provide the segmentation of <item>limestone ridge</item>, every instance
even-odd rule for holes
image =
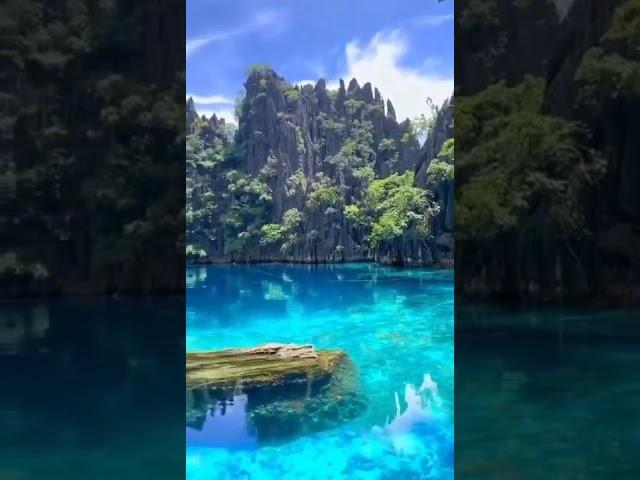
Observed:
[[[187,131],[190,131],[192,127],[197,116],[197,112],[196,111],[194,102],[192,97],[188,97],[186,104],[186,125]]]
[[[329,174],[331,169],[325,159],[338,153],[355,122],[366,121],[372,122],[373,144],[377,146],[386,138],[392,139],[400,154],[396,166],[391,166],[391,159],[381,155],[376,164],[376,173],[381,174],[412,169],[420,149],[416,139],[405,146],[400,144],[401,137],[409,131],[409,122],[398,123],[395,118],[395,111],[391,102],[387,99],[387,113],[385,117],[384,104],[379,91],[374,99],[370,82],[360,87],[356,79],[352,79],[346,90],[342,81],[337,92],[328,92],[324,79],[319,80],[314,87],[309,84],[299,87],[290,85],[272,70],[257,70],[252,72],[245,84],[246,94],[240,118],[237,142],[246,146],[246,167],[249,174],[256,174],[266,163],[270,152],[281,161],[277,166],[279,177],[283,180],[300,168],[307,177],[322,172]],[[284,188],[276,189],[276,195],[283,196]],[[276,205],[281,206],[283,198],[277,198]],[[276,207],[276,215],[281,212]],[[304,153],[298,152],[304,147]]]
[[[187,103],[187,131],[202,139],[205,145],[217,142],[225,148],[225,159],[210,173],[211,183],[220,187],[209,195],[216,198],[216,210],[204,235],[189,226],[190,222],[202,221],[202,217],[188,219],[187,243],[199,245],[191,253],[206,261],[254,261],[285,260],[307,262],[325,262],[359,260],[377,260],[408,264],[431,264],[442,255],[424,242],[404,242],[395,244],[391,252],[365,245],[364,237],[352,220],[345,218],[344,207],[362,200],[372,179],[385,178],[391,175],[419,172],[424,160],[443,140],[441,136],[431,138],[432,146],[426,150],[420,146],[409,120],[398,122],[393,104],[368,82],[361,86],[354,78],[345,86],[343,79],[336,90],[329,90],[323,78],[314,85],[293,86],[270,68],[256,67],[249,72],[245,85],[245,94],[236,111],[238,126],[232,142],[221,133],[221,119],[198,117],[192,102]],[[279,229],[273,226],[273,237],[282,238],[285,245],[260,244],[258,229],[275,222],[286,226]],[[295,233],[285,225],[292,219],[296,236],[296,242],[286,240]],[[452,226],[452,222],[436,220],[435,224]],[[238,195],[239,188],[248,192],[244,197]],[[427,189],[425,181],[416,185]],[[438,135],[450,132],[445,127]],[[433,193],[446,196],[446,192]]]
[[[439,110],[434,120],[434,124],[422,147],[420,155],[416,164],[415,179],[417,185],[427,188],[428,178],[428,171],[431,161],[438,156],[446,140],[454,137],[454,105],[453,98],[447,98]],[[434,222],[434,233],[437,243],[451,251],[453,247],[454,217],[454,179],[443,179],[438,182],[434,189],[434,197],[439,205],[439,212]]]

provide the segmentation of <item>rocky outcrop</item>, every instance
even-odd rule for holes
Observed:
[[[194,102],[192,97],[188,97],[186,104],[186,132],[192,132],[193,125],[197,117],[197,114]]]
[[[433,247],[421,242],[396,245],[385,254],[384,248],[376,253],[365,245],[356,225],[344,217],[343,206],[362,200],[368,183],[359,175],[370,175],[364,167],[372,166],[374,178],[384,178],[394,173],[415,172],[424,156],[409,119],[398,123],[393,103],[384,100],[380,92],[368,82],[361,86],[354,78],[347,85],[341,80],[336,90],[328,90],[324,80],[302,86],[292,85],[270,68],[258,67],[252,69],[244,85],[246,93],[239,110],[238,128],[232,148],[237,155],[233,168],[267,184],[270,194],[269,204],[262,213],[264,223],[280,223],[286,211],[304,212],[301,229],[304,240],[288,251],[255,242],[234,251],[229,250],[229,239],[218,238],[207,247],[207,261],[237,261],[242,262],[265,261],[330,262],[378,259],[385,262],[415,265],[430,265],[434,262]],[[342,206],[309,207],[308,198],[314,186],[324,182],[337,188]],[[207,127],[219,131],[221,122],[214,117],[208,121]],[[450,193],[447,186],[435,195],[447,199]],[[443,228],[441,233],[451,226],[451,221],[437,221]],[[448,203],[443,201],[445,216],[449,215]],[[225,177],[225,173],[220,171],[216,178]],[[433,149],[439,139],[432,138]],[[219,204],[224,205],[227,200],[221,199]]]
[[[640,296],[640,260],[637,254],[637,247],[640,236],[640,171],[637,160],[640,153],[640,138],[637,134],[640,128],[639,100],[637,96],[620,96],[615,100],[604,101],[596,109],[581,107],[578,100],[579,86],[574,79],[588,49],[601,45],[603,36],[609,28],[616,9],[624,4],[625,0],[602,2],[591,0],[575,0],[566,15],[563,41],[552,63],[548,74],[546,108],[549,113],[581,122],[590,128],[589,146],[601,152],[606,160],[606,175],[597,185],[589,202],[588,228],[593,234],[592,238],[582,242],[582,250],[579,254],[578,263],[588,279],[583,289],[589,292],[598,291],[624,302],[639,302]],[[568,268],[575,268],[576,260],[566,262]]]
[[[187,403],[187,426],[198,430],[202,429],[206,421],[215,422],[216,417],[209,417],[209,412],[219,411],[219,415],[224,415],[227,408],[232,408],[239,398],[243,399],[246,411],[242,413],[261,443],[271,443],[286,440],[300,435],[333,428],[360,415],[366,407],[366,401],[360,393],[356,367],[343,351],[316,350],[310,345],[302,345],[271,343],[252,348],[187,353],[186,373]]]
[[[266,165],[270,153],[280,161],[276,166],[278,177],[283,181],[300,168],[309,177],[321,172],[331,176],[333,170],[324,160],[338,153],[356,121],[370,121],[373,125],[373,144],[378,154],[380,142],[387,138],[392,140],[396,149],[401,153],[398,163],[406,168],[379,164],[379,170],[402,171],[415,167],[419,145],[415,139],[406,142],[406,146],[400,144],[403,134],[409,130],[409,122],[397,123],[393,106],[388,99],[386,117],[380,92],[374,96],[369,82],[361,88],[355,79],[351,80],[346,91],[342,80],[338,92],[332,92],[330,97],[324,80],[319,80],[316,85],[292,86],[270,69],[258,69],[251,74],[245,84],[246,94],[239,122],[237,142],[245,146],[247,171],[251,174],[256,174]],[[284,193],[283,184],[278,184],[273,186],[276,195],[281,197]],[[284,200],[280,198],[275,203],[280,206],[284,204]],[[276,207],[276,215],[281,212]]]
[[[454,181],[449,179],[443,179],[434,186],[430,186],[435,200],[439,206],[439,211],[432,225],[434,238],[430,249],[438,258],[449,259],[453,256],[454,208]],[[432,160],[437,157],[441,150],[445,141],[454,137],[454,112],[453,97],[445,101],[436,114],[433,125],[421,149],[419,158],[415,168],[415,181],[417,185],[427,188],[427,171]]]
[[[187,352],[186,369],[186,382],[187,390],[210,389],[234,389],[239,386],[246,389],[257,388],[286,384],[302,383],[306,385],[309,381],[327,379],[341,362],[345,361],[347,355],[341,351],[316,351],[312,345],[303,345],[271,343],[252,348],[234,349],[207,352]]]
[[[448,98],[439,109],[435,119],[434,124],[421,149],[419,158],[415,168],[415,180],[417,184],[426,187],[427,183],[426,173],[432,160],[439,154],[446,140],[454,137],[454,105],[453,98]],[[449,180],[444,180],[438,184],[435,193],[440,207],[440,211],[435,223],[437,233],[449,232],[453,232],[454,226],[453,191],[453,181]]]
[[[583,222],[579,232],[562,237],[537,220],[540,234],[495,239],[491,242],[475,243],[470,239],[457,241],[457,252],[464,250],[455,291],[462,295],[550,301],[576,300],[602,298],[637,303],[640,298],[640,263],[636,253],[640,228],[640,171],[637,160],[640,150],[638,97],[621,94],[603,96],[596,102],[588,105],[580,101],[581,87],[577,74],[589,50],[596,47],[612,48],[620,60],[626,52],[614,50],[620,46],[603,40],[617,8],[628,2],[617,0],[606,2],[594,0],[556,0],[557,11],[531,10],[529,19],[506,15],[502,6],[501,22],[507,31],[538,30],[539,40],[529,40],[529,47],[511,37],[504,55],[513,59],[503,64],[498,63],[471,72],[462,69],[471,68],[473,55],[470,51],[461,52],[456,61],[456,90],[466,95],[488,85],[491,77],[505,80],[510,84],[521,82],[525,74],[541,76],[546,80],[544,114],[577,122],[587,128],[579,140],[585,150],[598,151],[604,160],[605,173],[601,179],[589,187],[580,200],[580,217]],[[479,51],[494,44],[499,35],[494,31],[492,37],[486,29],[474,48]],[[460,37],[463,46],[468,44],[464,39],[473,32],[469,31]]]
[[[578,90],[574,81],[576,71],[583,58],[584,54],[588,49],[597,45],[608,27],[616,7],[626,0],[615,0],[603,2],[591,0],[574,0],[570,5],[566,5],[567,12],[560,29],[561,33],[553,50],[548,51],[549,59],[545,73],[548,80],[547,85],[547,100],[546,105],[548,112],[552,114],[573,115],[576,104]]]
[[[456,5],[456,95],[473,95],[490,84],[501,80],[510,85],[517,83],[526,75],[542,75],[546,70],[550,52],[556,47],[562,33],[557,7],[550,1],[515,2],[511,0],[498,0],[489,2],[472,0],[457,0]]]
[[[396,114],[393,105],[390,100],[387,100],[387,117],[395,121],[396,119]]]

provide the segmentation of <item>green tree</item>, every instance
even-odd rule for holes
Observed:
[[[393,243],[404,238],[425,239],[430,235],[430,221],[437,212],[437,206],[432,203],[426,190],[413,186],[413,172],[407,172],[401,175],[393,174],[386,178],[375,180],[368,189],[365,199],[365,203],[372,215],[371,231],[368,240],[374,248],[379,247],[386,243]]]
[[[603,173],[604,163],[597,153],[582,146],[578,139],[582,133],[581,126],[563,119],[542,114],[544,80],[529,77],[522,84],[509,88],[502,84],[494,85],[472,97],[458,99],[456,105],[458,156],[456,176],[456,234],[463,238],[486,239],[517,232],[534,232],[541,229],[554,231],[559,238],[569,232],[577,232],[582,225],[581,192],[597,181]]]
[[[445,141],[438,156],[431,161],[427,170],[427,175],[428,181],[432,184],[436,184],[444,180],[453,180],[454,174],[454,139],[450,138]]]
[[[590,49],[586,52],[576,73],[576,79],[580,87],[580,102],[601,109],[603,104],[640,97],[640,53],[638,49],[640,42],[640,0],[631,0],[625,2],[615,10],[609,28],[602,38],[599,45]]]

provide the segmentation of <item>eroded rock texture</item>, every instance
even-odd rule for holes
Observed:
[[[336,90],[329,90],[322,78],[315,85],[293,86],[268,67],[256,67],[251,70],[245,83],[245,95],[238,107],[238,127],[233,138],[225,135],[218,119],[199,118],[192,105],[188,105],[187,119],[190,131],[204,142],[204,150],[217,142],[222,156],[204,177],[202,168],[196,167],[186,176],[196,179],[190,204],[201,207],[207,202],[216,207],[205,215],[193,213],[186,223],[201,226],[188,233],[188,243],[193,245],[191,258],[200,261],[272,261],[327,262],[371,260],[408,265],[429,265],[452,256],[451,246],[444,235],[453,232],[451,181],[431,185],[427,180],[426,170],[446,139],[453,135],[451,104],[447,102],[438,116],[436,127],[427,140],[428,145],[422,146],[409,119],[398,119],[393,104],[368,82],[361,86],[354,78],[346,86],[342,80]],[[367,205],[370,186],[374,180],[387,178],[395,174],[400,176],[429,200],[416,214],[406,214],[407,221],[391,219],[387,231],[398,225],[403,232],[392,239],[388,231],[383,232],[384,240],[377,243],[371,242],[372,215],[382,215],[381,211],[367,213],[365,208],[345,214],[346,207]],[[417,226],[421,221],[429,226],[427,234]],[[203,191],[214,185],[209,193]]]
[[[598,156],[601,160],[601,170],[580,185],[576,175],[561,175],[541,165],[546,161],[559,163],[548,153],[532,150],[540,171],[567,192],[571,188],[581,189],[569,211],[576,226],[563,232],[548,215],[539,215],[553,195],[551,189],[535,191],[540,201],[528,203],[528,211],[510,227],[497,216],[494,224],[501,233],[490,238],[457,237],[456,246],[458,271],[456,289],[458,293],[474,296],[560,301],[570,298],[605,298],[636,303],[640,300],[640,257],[635,253],[640,242],[640,172],[637,159],[640,148],[637,80],[630,80],[640,64],[634,32],[638,23],[638,2],[633,0],[598,1],[584,0],[545,2],[501,2],[461,2],[457,9],[458,30],[456,39],[461,47],[456,59],[456,91],[468,106],[498,82],[511,89],[525,84],[529,75],[541,79],[544,91],[539,121],[560,121],[577,126],[573,139],[582,156]],[[516,141],[496,144],[494,172],[508,172],[520,147]],[[459,173],[465,161],[474,162],[479,149],[488,145],[459,145]],[[456,192],[460,192],[475,179],[472,173],[458,177]],[[478,107],[474,117],[480,120],[474,128],[486,127],[500,113],[483,118]],[[510,102],[507,97],[496,94],[494,100]],[[527,132],[520,132],[517,137],[524,139]]]

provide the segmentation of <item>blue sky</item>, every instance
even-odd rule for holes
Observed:
[[[442,3],[431,0],[187,0],[187,96],[193,96],[199,113],[211,114],[215,112],[232,120],[233,100],[242,89],[247,68],[254,63],[267,63],[292,83],[315,81],[321,77],[326,79],[331,88],[341,77],[347,82],[354,76],[362,84],[369,81],[380,90],[384,98],[391,98],[399,118],[412,117],[427,111],[425,100],[429,96],[438,104],[453,92],[453,0],[446,0]]]

